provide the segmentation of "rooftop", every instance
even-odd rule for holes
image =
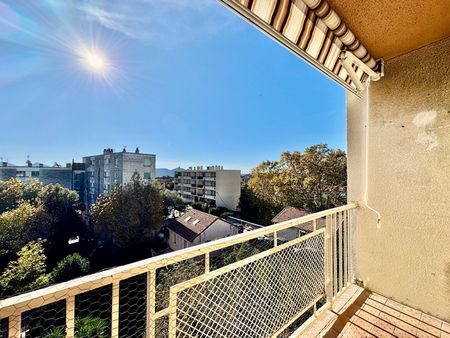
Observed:
[[[175,232],[187,240],[191,242],[199,235],[220,218],[216,216],[194,209],[192,209],[175,219],[170,221],[166,227]]]
[[[288,221],[311,214],[311,212],[301,209],[295,207],[287,206],[282,209],[272,220],[272,223],[279,223]],[[315,227],[313,222],[303,223],[296,227],[299,229],[307,232],[311,232],[316,229],[320,229],[325,227],[325,219],[321,218],[315,221]]]

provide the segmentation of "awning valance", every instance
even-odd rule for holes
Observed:
[[[251,22],[295,53],[325,73],[333,79],[354,93],[359,93],[370,75],[374,76],[374,72],[378,70],[378,64],[362,44],[325,0],[219,0],[224,4]],[[351,53],[352,58],[347,58],[347,62],[344,62],[344,52]]]

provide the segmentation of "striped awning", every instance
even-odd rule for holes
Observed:
[[[354,70],[352,79],[345,67],[341,58],[344,51],[350,52],[370,69],[376,72],[378,67],[377,63],[366,49],[325,0],[219,0],[224,4],[254,24],[282,44],[352,92],[358,94],[361,88],[354,81],[365,84],[370,75],[355,64],[350,65]]]

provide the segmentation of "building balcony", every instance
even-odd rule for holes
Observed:
[[[44,337],[55,329],[67,337],[72,337],[82,318],[102,320],[110,337],[289,337],[312,337],[331,334],[336,337],[399,336],[407,335],[444,337],[450,332],[448,324],[352,284],[354,274],[352,245],[356,205],[351,204],[288,221],[115,268],[0,301],[0,337]],[[287,241],[283,233],[306,223],[313,223],[313,232]],[[320,218],[326,218],[325,228],[316,229]]]

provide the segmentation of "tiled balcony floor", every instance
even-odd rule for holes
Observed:
[[[332,308],[321,313],[317,318],[311,319],[310,323],[294,334],[292,337],[377,337],[429,337],[450,338],[450,324],[414,309],[391,300],[354,285],[352,285],[335,300]]]

